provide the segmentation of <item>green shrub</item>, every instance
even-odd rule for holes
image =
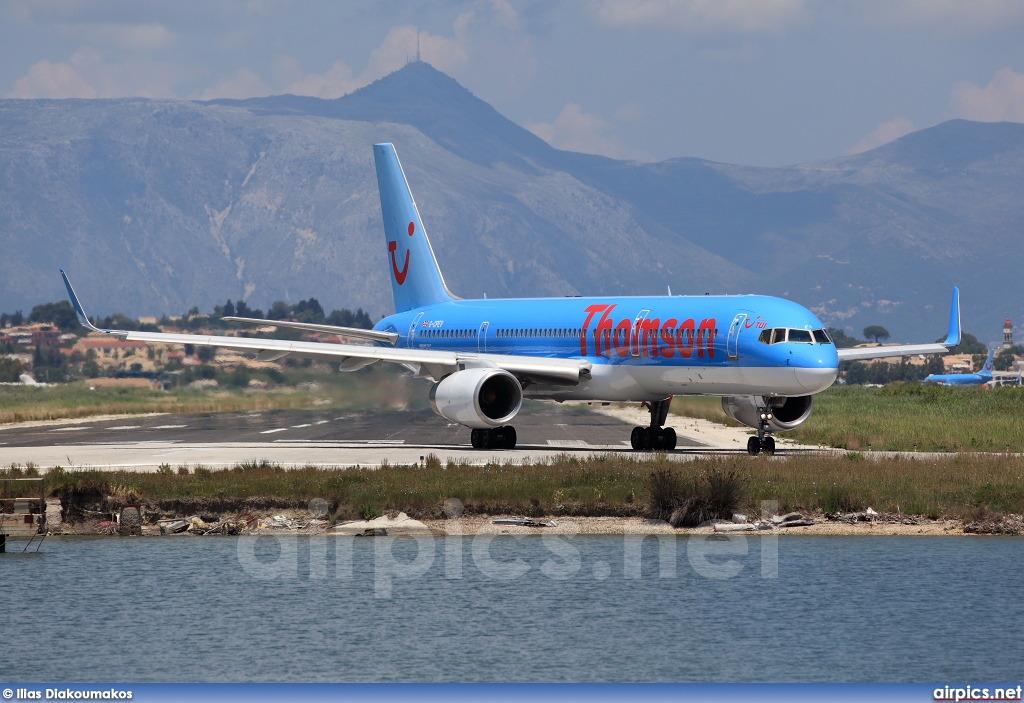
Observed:
[[[844,486],[833,486],[825,491],[822,497],[822,509],[826,514],[858,512],[863,509],[863,503],[854,496],[850,489]]]
[[[360,506],[360,514],[363,520],[367,520],[368,521],[373,520],[382,516],[382,511],[370,503],[366,503]]]

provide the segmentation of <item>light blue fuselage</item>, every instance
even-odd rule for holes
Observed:
[[[925,382],[933,382],[945,385],[959,385],[968,386],[981,385],[992,380],[991,377],[984,377],[979,374],[931,374],[925,380]]]
[[[593,364],[592,379],[574,387],[538,386],[527,389],[529,395],[559,399],[656,400],[675,393],[769,395],[805,395],[823,391],[835,381],[838,359],[832,343],[784,341],[772,344],[760,340],[765,330],[780,328],[801,331],[792,335],[813,338],[806,331],[823,329],[822,323],[806,308],[787,300],[763,296],[695,296],[455,300],[409,310],[382,319],[374,329],[399,333],[398,346],[424,349],[561,358],[584,359]]]

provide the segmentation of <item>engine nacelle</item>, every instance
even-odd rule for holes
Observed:
[[[494,368],[476,368],[459,371],[444,378],[433,386],[429,393],[430,405],[437,414],[453,422],[479,429],[498,427],[508,423],[520,410],[523,397],[522,388],[518,380],[510,372]]]
[[[781,398],[772,398],[767,410],[772,414],[767,426],[768,431],[784,431],[793,429],[803,423],[810,416],[813,405],[813,395]],[[722,410],[731,418],[743,424],[756,429],[759,425],[761,411],[754,396],[739,396],[735,397],[722,397]]]

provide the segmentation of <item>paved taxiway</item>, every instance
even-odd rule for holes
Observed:
[[[537,460],[563,453],[582,455],[614,451],[629,452],[630,425],[618,418],[581,409],[525,408],[515,421],[519,441],[516,450],[473,450],[469,444],[469,429],[448,422],[429,411],[379,411],[355,412],[290,410],[188,415],[161,414],[47,423],[27,423],[0,429],[0,466],[32,463],[40,467],[122,468],[154,471],[160,464],[179,465],[230,466],[242,461],[263,459],[286,466],[375,466],[384,461],[409,465],[432,453],[442,459],[471,462]],[[680,437],[677,452],[700,452],[709,448],[696,440]]]

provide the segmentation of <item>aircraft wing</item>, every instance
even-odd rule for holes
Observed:
[[[591,364],[583,359],[570,359],[464,352],[296,341],[256,338],[163,333],[99,329],[90,322],[65,273],[61,271],[72,305],[81,324],[91,331],[111,335],[121,339],[153,343],[211,346],[245,352],[256,352],[258,360],[276,360],[288,355],[340,362],[342,370],[351,371],[379,361],[401,364],[414,369],[418,375],[431,377],[437,380],[450,373],[467,368],[482,367],[501,368],[524,380],[543,383],[576,384],[589,377]]]
[[[902,356],[938,354],[943,354],[948,352],[950,348],[959,344],[961,340],[959,295],[958,287],[953,288],[947,338],[940,343],[909,345],[899,345],[858,348],[837,349],[838,361],[847,361]]]
[[[397,333],[336,326],[323,324],[304,323],[288,321],[259,319],[233,316],[224,316],[223,320],[238,322],[259,326],[269,326],[309,331],[321,332],[364,339],[372,341],[383,342],[393,346],[397,343],[399,337]]]
[[[940,342],[935,344],[897,345],[859,348],[836,349],[840,361],[860,360],[890,357],[935,354],[945,354],[950,350]]]

